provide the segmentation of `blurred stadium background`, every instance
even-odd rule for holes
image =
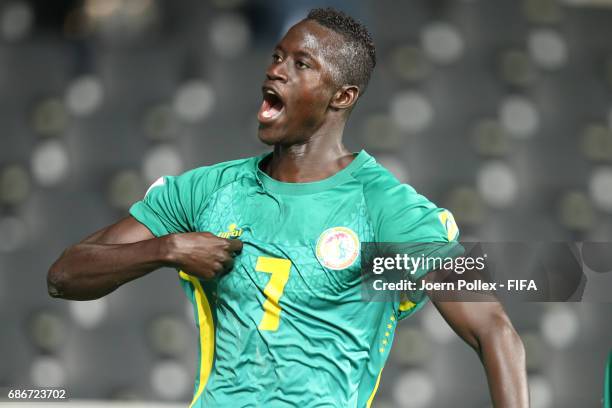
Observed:
[[[141,198],[148,184],[163,174],[178,174],[185,169],[264,152],[255,135],[261,81],[273,45],[285,29],[321,1],[178,0],[5,0],[0,2],[0,311],[0,386],[63,386],[77,399],[163,401],[185,405],[190,399],[195,371],[196,335],[191,313],[173,270],[162,270],[128,285],[105,298],[90,302],[57,301],[46,296],[46,270],[64,248],[125,215],[130,204]],[[452,209],[466,239],[494,241],[610,241],[612,236],[612,0],[409,0],[327,1],[364,21],[375,35],[379,62],[367,94],[352,115],[345,141],[354,151],[364,147],[399,177],[440,205]],[[612,343],[612,304],[509,304],[508,310],[526,345],[533,407],[595,407],[601,404],[605,358]],[[401,325],[375,401],[375,407],[490,407],[485,378],[476,356],[448,329],[432,306]]]

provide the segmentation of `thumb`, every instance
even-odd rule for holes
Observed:
[[[243,247],[243,243],[241,240],[237,239],[228,239],[229,243],[229,249],[231,253],[237,254],[241,253]]]

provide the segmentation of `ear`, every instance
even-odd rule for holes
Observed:
[[[360,91],[358,86],[352,85],[344,85],[336,91],[332,98],[330,102],[330,108],[338,110],[343,110],[350,109],[356,102],[359,96]]]

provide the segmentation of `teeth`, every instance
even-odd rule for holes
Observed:
[[[281,99],[275,91],[269,88],[262,88],[264,99],[262,106],[262,110],[260,113],[262,120],[272,120],[281,114],[283,108]],[[274,98],[269,98],[271,96]]]

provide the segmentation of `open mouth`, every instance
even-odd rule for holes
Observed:
[[[258,113],[258,120],[265,123],[274,121],[276,119],[281,115],[284,110],[284,104],[282,100],[277,93],[273,89],[266,87],[262,88],[263,94],[263,101]]]

